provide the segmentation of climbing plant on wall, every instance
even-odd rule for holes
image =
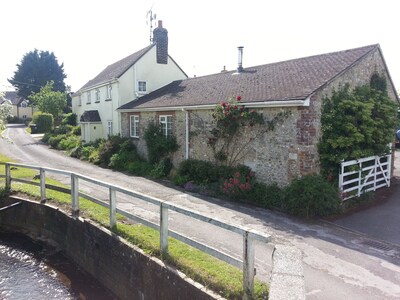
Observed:
[[[289,112],[285,111],[280,112],[271,120],[265,121],[263,115],[254,109],[247,108],[242,102],[241,95],[234,98],[230,98],[216,106],[212,114],[215,126],[210,132],[211,136],[208,139],[208,145],[212,148],[216,162],[225,165],[232,166],[242,160],[248,152],[251,140],[260,136],[267,131],[274,130],[276,124],[282,121],[288,116]]]
[[[393,141],[396,122],[396,115],[397,107],[393,101],[388,97],[386,79],[376,74],[371,77],[370,84],[357,87],[352,91],[348,84],[333,93],[331,97],[323,99],[322,115],[321,119],[322,131],[322,138],[319,144],[319,152],[322,171],[327,175],[334,175],[338,174],[339,167],[341,160],[349,160],[376,155],[382,155],[389,152],[388,144]]]

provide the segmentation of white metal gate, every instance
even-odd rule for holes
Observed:
[[[391,169],[391,164],[392,154],[380,157],[378,156],[373,156],[350,161],[342,162],[339,177],[339,188],[341,192],[342,200],[345,200],[356,196],[358,197],[362,194],[369,191],[374,191],[379,188],[384,187],[390,187]]]

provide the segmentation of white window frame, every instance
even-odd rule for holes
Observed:
[[[28,103],[27,105],[26,101],[22,101],[20,106],[21,108],[25,108],[28,107]]]
[[[96,99],[95,103],[96,102],[100,102],[101,92],[100,94],[100,89],[97,88],[95,91]]]
[[[112,97],[112,86],[111,84],[107,86],[107,99],[110,99],[111,101]]]
[[[88,91],[87,94],[87,102],[85,103],[90,104],[91,104],[91,91]]]
[[[108,136],[111,136],[113,133],[113,124],[112,120],[108,120],[107,123],[107,128]]]
[[[147,93],[147,81],[139,80],[137,82],[137,89],[138,93]]]
[[[161,131],[164,136],[172,136],[172,126],[173,122],[172,115],[160,115],[159,118],[159,122]]]
[[[140,131],[139,130],[139,125],[140,119],[139,115],[130,115],[130,137],[139,138]]]

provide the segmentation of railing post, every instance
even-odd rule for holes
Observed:
[[[6,163],[5,166],[6,179],[5,186],[6,190],[9,191],[11,190],[11,171],[10,164]]]
[[[389,188],[391,183],[392,167],[392,154],[388,154],[390,155],[387,155],[388,162],[387,169],[388,172],[387,173],[388,177],[387,175],[388,180],[387,183],[388,181],[388,186]]]
[[[252,299],[253,294],[254,282],[254,274],[255,276],[254,267],[254,258],[255,254],[253,240],[250,236],[250,234],[247,230],[243,235],[243,285],[244,293],[243,300]]]
[[[161,254],[162,256],[166,254],[168,254],[168,208],[164,206],[164,202],[160,203],[160,248]]]
[[[79,216],[79,183],[78,179],[79,179],[77,175],[73,173],[71,173],[71,190],[72,208],[72,214],[75,216]]]
[[[110,187],[109,190],[109,202],[110,216],[109,214],[110,222],[110,228],[112,228],[116,226],[116,191],[114,188]]]
[[[41,199],[41,203],[45,203],[46,201],[46,185],[45,170],[41,168],[40,169],[40,189]]]

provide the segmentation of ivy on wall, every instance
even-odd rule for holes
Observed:
[[[388,97],[386,79],[377,74],[373,74],[370,80],[370,84],[357,87],[352,91],[348,84],[337,91],[334,91],[332,97],[323,99],[321,123],[322,129],[322,136],[319,146],[319,152],[322,171],[325,175],[334,175],[338,174],[339,167],[341,160],[349,160],[376,155],[383,155],[390,151],[388,144],[392,142],[397,119],[396,117],[397,107],[393,101]]]

